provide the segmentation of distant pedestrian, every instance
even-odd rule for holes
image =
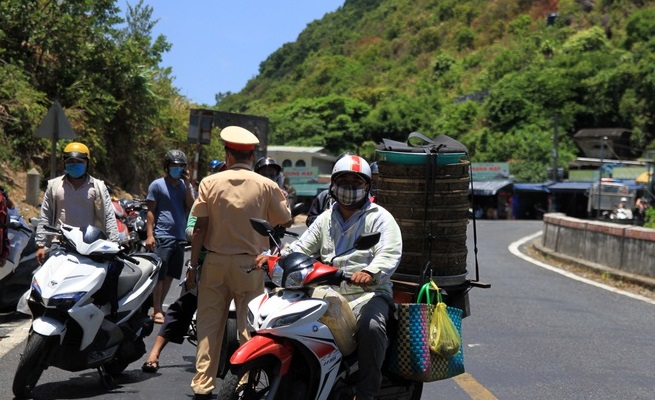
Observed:
[[[195,194],[190,181],[190,176],[187,166],[187,156],[180,150],[171,150],[165,155],[163,165],[165,172],[165,176],[154,180],[149,186],[146,201],[148,210],[146,223],[147,237],[145,244],[146,249],[153,251],[161,258],[162,264],[156,284],[152,294],[153,306],[153,312],[152,317],[155,323],[164,323],[163,302],[170,288],[173,279],[180,279],[183,267],[186,238],[185,233],[188,212],[193,205]]]

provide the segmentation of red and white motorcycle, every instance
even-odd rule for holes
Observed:
[[[230,373],[225,377],[218,398],[223,399],[266,399],[303,400],[352,399],[358,379],[358,356],[353,342],[355,318],[345,299],[333,291],[328,295],[321,289],[329,285],[338,285],[347,278],[342,270],[323,263],[301,253],[292,253],[282,257],[274,256],[269,259],[268,271],[278,288],[263,294],[249,303],[248,318],[253,330],[252,338],[238,349],[230,359]],[[401,379],[383,371],[383,380],[378,399],[393,399],[420,400],[423,383]],[[380,233],[362,235],[357,240],[353,248],[336,256],[340,257],[351,251],[369,249],[379,241]],[[251,219],[252,226],[262,235],[272,235],[273,229],[267,221]]]

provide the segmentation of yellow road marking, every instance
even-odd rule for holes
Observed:
[[[498,400],[492,393],[473,378],[473,376],[468,373],[464,373],[453,378],[454,381],[470,396],[472,400]]]

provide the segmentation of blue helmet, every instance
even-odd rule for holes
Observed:
[[[215,160],[210,161],[210,173],[214,173],[219,172],[225,169],[226,167],[226,163],[217,159],[213,159]]]

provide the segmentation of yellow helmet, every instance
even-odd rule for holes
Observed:
[[[64,149],[63,155],[64,159],[73,158],[85,160],[90,160],[90,154],[89,150],[87,146],[81,143],[77,142],[70,142]]]

